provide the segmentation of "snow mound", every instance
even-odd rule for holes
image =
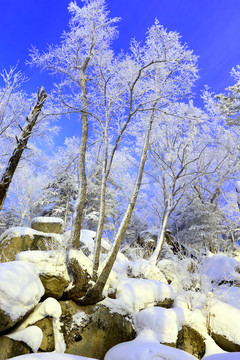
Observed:
[[[167,309],[159,307],[152,307],[143,310],[138,313],[135,317],[135,322],[134,320],[135,327],[138,333],[139,333],[145,329],[148,329],[153,331],[157,340],[162,343],[176,343],[179,329],[181,329],[183,321],[183,311],[179,308]]]
[[[15,360],[39,360],[37,359],[44,360],[99,360],[97,359],[89,358],[85,357],[67,354],[61,353],[57,353],[51,352],[49,353],[43,353],[31,354],[23,355],[12,358],[10,359]]]
[[[174,299],[174,292],[171,286],[165,283],[153,280],[141,279],[127,279],[120,282],[117,292],[116,298],[120,300],[130,311],[139,311],[145,308],[154,306],[158,302],[163,301],[166,299]]]
[[[152,280],[156,280],[167,283],[167,281],[165,277],[161,272],[157,266],[146,260],[142,259],[141,260],[132,262],[129,262],[129,271],[131,276],[137,278],[145,278]]]
[[[240,358],[240,352],[235,352],[233,353],[227,353],[223,354],[225,353],[211,355],[203,358],[206,360],[239,360]]]
[[[63,225],[64,223],[64,222],[61,218],[57,217],[36,217],[32,219],[32,222],[51,223],[49,222],[54,223],[59,223]]]
[[[216,282],[214,283],[225,281],[240,281],[240,262],[235,259],[231,258],[224,254],[209,254],[204,260],[201,267],[200,271],[201,273],[206,275],[211,282]]]
[[[196,360],[197,358],[181,350],[160,344],[156,339],[153,333],[149,330],[144,330],[138,337],[132,341],[122,343],[115,346],[108,351],[103,360],[139,360],[137,359],[152,360]]]
[[[38,321],[47,317],[52,317],[53,321],[53,327],[55,342],[55,350],[58,352],[64,352],[66,349],[66,347],[61,329],[62,325],[60,321],[60,317],[62,313],[61,307],[59,303],[56,299],[52,298],[48,298],[37,305],[33,312],[23,321],[11,335],[12,336],[16,336],[24,330],[27,330],[29,325],[35,324]],[[29,346],[34,349],[35,344],[33,336],[33,345],[30,340]],[[41,345],[41,341],[39,345]]]
[[[13,334],[9,334],[6,336],[14,340],[21,341],[25,343],[31,348],[33,352],[37,352],[41,344],[43,338],[43,334],[41,329],[37,326],[31,326],[29,327],[24,329],[17,332],[11,333]]]
[[[59,276],[70,282],[70,279],[67,268],[67,253],[63,250],[56,251],[52,250],[53,251],[46,251],[34,250],[32,251],[25,251],[20,253],[16,255],[16,260],[21,261],[26,261],[33,264],[38,274],[50,275],[55,276]]]
[[[206,345],[205,353],[202,359],[204,358],[204,359],[210,356],[211,355],[213,355],[225,353],[227,352],[225,351],[218,346],[212,338],[208,335],[206,335],[205,338],[205,347]]]
[[[43,295],[45,291],[43,286],[33,265],[27,262],[13,261],[15,262],[1,263],[0,266],[0,307],[5,313],[9,314],[12,320],[15,321],[23,316],[35,306],[36,306],[40,299]]]
[[[228,304],[218,300],[214,299],[213,304],[209,306],[209,314],[211,331],[217,334],[223,335],[229,340],[236,344],[240,344],[240,334],[239,330],[240,318],[240,310]]]

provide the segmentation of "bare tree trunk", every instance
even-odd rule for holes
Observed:
[[[87,144],[88,136],[88,126],[87,103],[87,96],[86,77],[84,71],[82,71],[80,82],[81,84],[81,105],[82,109],[81,114],[81,120],[82,128],[81,141],[79,153],[78,169],[79,181],[79,188],[75,206],[72,224],[72,230],[71,235],[73,248],[78,249],[80,248],[80,239],[82,218],[83,210],[86,198],[87,186],[86,174],[85,169],[85,160]]]
[[[70,189],[68,189],[67,192],[67,198],[65,211],[64,218],[64,231],[68,230],[67,229],[68,217],[68,215],[70,204]]]
[[[110,171],[110,168],[107,172],[108,152],[108,148],[109,144],[108,139],[108,126],[106,126],[104,136],[104,160],[102,168],[101,190],[100,195],[100,209],[98,222],[97,231],[95,242],[94,256],[93,269],[93,280],[96,281],[97,279],[97,273],[99,266],[100,257],[101,249],[101,240],[103,232],[105,215],[106,199],[106,188],[107,178]]]
[[[150,262],[154,263],[158,263],[157,262],[161,254],[162,249],[165,239],[165,234],[167,229],[170,216],[171,212],[171,210],[167,210],[163,220],[158,238],[157,243],[157,245],[151,257],[150,258]]]
[[[42,109],[44,103],[47,97],[47,95],[44,88],[42,87],[38,95],[37,100],[31,111],[29,115],[26,119],[26,121],[23,127],[19,138],[17,138],[17,142],[16,146],[13,151],[11,156],[5,169],[0,180],[0,210],[1,210],[5,200],[10,185],[14,174],[21,158],[23,152],[26,148],[33,129],[36,124],[39,115]]]
[[[94,258],[93,269],[93,280],[96,281],[97,279],[97,273],[99,266],[100,257],[101,249],[101,240],[103,232],[104,224],[105,213],[106,199],[106,183],[107,179],[105,174],[102,179],[101,189],[100,202],[100,210],[98,222],[97,233],[95,240]]]
[[[144,168],[147,156],[148,149],[154,116],[155,111],[154,110],[156,105],[155,105],[152,112],[144,142],[142,154],[139,167],[137,176],[132,194],[131,199],[121,223],[114,241],[113,246],[105,261],[103,268],[95,284],[90,288],[86,294],[83,299],[81,299],[80,303],[85,305],[90,304],[94,304],[102,299],[102,294],[103,290],[113,266],[115,261],[123,238],[126,231],[131,218],[141,185]]]

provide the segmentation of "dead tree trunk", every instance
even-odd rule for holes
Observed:
[[[14,149],[0,180],[0,210],[1,210],[5,200],[10,185],[14,174],[21,158],[23,152],[26,148],[34,127],[36,124],[39,115],[42,109],[44,103],[47,97],[47,95],[44,88],[42,87],[38,95],[37,100],[25,122],[20,135],[17,139],[17,143]]]

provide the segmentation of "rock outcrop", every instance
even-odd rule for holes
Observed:
[[[109,349],[115,345],[125,341],[129,341],[133,339],[135,335],[131,322],[121,315],[117,313],[113,313],[106,307],[100,304],[93,306],[87,306],[81,307],[77,305],[72,301],[61,302],[62,312],[61,320],[63,332],[66,345],[66,353],[96,358],[103,360],[105,354]]]
[[[38,218],[34,218],[31,223],[31,228],[38,231],[46,233],[62,234],[63,232],[63,221],[61,218],[53,217],[36,217]]]
[[[44,293],[44,288],[33,265],[25,262],[16,261],[14,262],[0,264],[0,333],[12,327],[17,323],[29,312],[35,307],[43,295]]]
[[[204,337],[198,332],[194,329],[186,325],[183,325],[182,329],[178,332],[178,336],[176,346],[177,348],[189,353],[200,359],[202,358],[205,352],[205,346]]]
[[[2,234],[0,238],[0,262],[13,261],[18,253],[29,250],[47,250],[56,247],[56,243],[61,241],[61,235],[53,234],[48,234],[35,230],[29,228],[19,227],[13,227]]]
[[[6,336],[0,336],[0,360],[5,360],[9,359],[13,357],[22,355],[29,354],[31,351],[30,347],[24,343],[20,341],[18,341],[11,339]]]

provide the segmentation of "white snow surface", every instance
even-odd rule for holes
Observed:
[[[34,235],[41,235],[47,238],[52,237],[54,237],[60,244],[62,240],[62,235],[53,233],[46,233],[36,230],[32,229],[28,227],[12,227],[8,229],[0,236],[0,243],[4,238],[4,242],[11,239],[11,238],[19,236],[24,236],[28,235],[32,240],[34,237]]]
[[[25,343],[31,348],[33,352],[37,352],[41,344],[43,338],[43,334],[41,329],[37,326],[31,326],[22,330],[8,334],[7,337],[8,337],[14,340],[21,341]]]
[[[31,222],[34,223],[32,222],[48,223],[59,223],[63,225],[64,223],[64,222],[61,218],[57,217],[37,217],[33,218]]]
[[[80,356],[72,355],[69,354],[50,352],[43,353],[31,354],[23,355],[12,358],[10,359],[13,360],[39,360],[37,359],[44,360],[99,360],[97,359],[89,358]]]
[[[143,259],[141,259],[141,260],[129,262],[128,264],[128,268],[131,272],[131,276],[136,277],[141,277],[152,280],[156,280],[167,283],[167,281],[165,277],[158,267],[147,260]]]
[[[240,271],[240,263],[238,260],[231,258],[224,254],[212,254],[210,253],[204,260],[201,267],[200,271],[201,273],[206,275],[211,282],[232,281],[240,281],[240,273],[236,271]]]
[[[115,346],[108,351],[103,360],[181,360],[195,360],[197,358],[181,350],[160,344],[155,337],[154,333],[150,330],[144,330],[132,341],[122,343]]]
[[[26,261],[33,264],[38,274],[50,275],[55,276],[59,276],[70,282],[70,279],[67,268],[67,252],[63,250],[58,250],[44,251],[36,250],[34,251],[25,251],[20,253],[16,255],[16,260],[21,261]]]
[[[205,338],[205,347],[206,345],[205,353],[202,359],[204,358],[204,359],[211,355],[226,353],[226,351],[225,351],[218,346],[212,338],[208,335],[206,335]]]
[[[83,229],[81,232],[80,240],[83,245],[92,253],[94,252],[94,249],[95,243],[93,239],[96,237],[96,232],[94,231]],[[102,238],[101,242],[101,246],[108,251],[111,249],[111,245],[109,241],[106,239]]]
[[[77,260],[84,270],[85,270],[90,274],[92,273],[92,269],[93,265],[91,260],[85,255],[81,249],[79,250],[71,249],[69,252],[68,257],[69,261],[73,258]]]
[[[138,333],[147,329],[152,330],[154,333],[157,340],[162,343],[176,343],[178,334],[178,332],[181,328],[184,320],[183,314],[183,310],[179,308],[175,308],[169,309],[158,307],[152,307],[143,310],[136,314],[134,324],[136,329]]]
[[[240,345],[240,333],[239,329],[240,319],[240,310],[229,304],[223,302],[216,299],[212,299],[212,304],[209,304],[209,314],[211,331],[218,334],[223,335],[229,340],[235,343]]]
[[[43,286],[33,265],[27,262],[13,261],[15,262],[0,263],[0,307],[5,313],[9,314],[12,320],[14,321],[20,318],[36,306],[40,299],[43,295],[45,291]]]
[[[166,299],[174,299],[174,293],[173,288],[169,285],[165,283],[153,280],[141,279],[132,279],[131,278],[120,281],[116,297],[118,299],[131,311],[139,311],[145,308],[154,306],[158,301],[163,301]]]
[[[50,297],[45,300],[41,303],[39,303],[31,314],[17,327],[15,331],[10,334],[12,336],[18,336],[18,334],[22,332],[27,331],[29,325],[35,324],[38,321],[45,318],[50,316],[53,320],[53,327],[55,342],[55,350],[58,352],[65,352],[66,347],[61,329],[61,325],[60,318],[62,312],[61,307],[59,303],[56,299]],[[28,344],[35,352],[36,342],[35,337],[28,339]],[[41,341],[40,342],[37,349],[40,347]],[[24,337],[23,340],[24,342]]]
[[[240,352],[235,352],[231,353],[227,353],[223,354],[224,353],[211,355],[203,358],[206,360],[239,360],[240,358]]]

